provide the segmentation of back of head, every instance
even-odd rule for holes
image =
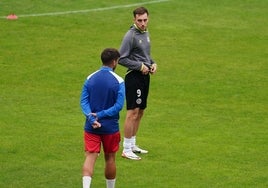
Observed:
[[[103,50],[101,54],[101,58],[102,62],[104,65],[108,65],[112,64],[113,61],[119,59],[120,55],[119,51],[117,49],[113,48],[107,48]]]

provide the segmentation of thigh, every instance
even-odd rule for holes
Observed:
[[[119,149],[120,139],[121,141],[120,136],[120,132],[117,132],[113,134],[102,135],[102,141],[104,153],[114,153],[118,151]]]
[[[126,94],[126,100],[127,110],[138,108],[145,109],[147,105],[147,99],[149,90],[150,76],[141,74],[139,71],[131,71],[131,72],[127,74],[125,78]]]
[[[146,75],[143,77],[143,81],[142,94],[141,99],[142,97],[142,102],[140,106],[140,109],[145,109],[147,106],[147,100],[149,92],[150,80],[150,75],[148,75],[150,74]]]
[[[93,134],[85,131],[84,134],[84,139],[85,151],[93,153],[99,153],[101,148],[101,136],[96,134]]]

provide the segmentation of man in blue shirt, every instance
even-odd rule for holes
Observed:
[[[114,72],[120,56],[119,52],[115,49],[111,48],[107,48],[101,53],[102,67],[97,71],[88,76],[84,84],[81,95],[80,103],[83,113],[86,118],[84,129],[85,157],[85,161],[83,167],[83,188],[89,188],[90,186],[96,160],[100,152],[101,144],[103,145],[105,164],[105,175],[107,188],[114,188],[115,184],[116,170],[115,155],[119,148],[120,139],[119,124],[118,122],[119,118],[119,113],[123,107],[124,104],[125,92],[124,80]]]

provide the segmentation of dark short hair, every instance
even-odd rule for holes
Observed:
[[[133,15],[135,18],[137,14],[140,15],[147,13],[148,16],[149,14],[148,10],[144,7],[139,7],[137,8],[133,11]]]
[[[120,54],[118,50],[114,48],[107,48],[103,50],[101,54],[101,58],[102,62],[104,65],[108,65],[112,63],[113,60],[117,60],[120,56]]]

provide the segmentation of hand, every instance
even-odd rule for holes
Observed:
[[[153,63],[155,64],[152,64],[150,71],[151,74],[155,74],[157,69],[157,64]]]
[[[90,114],[96,118],[96,119],[92,125],[93,128],[96,129],[101,127],[101,125],[98,121],[97,114],[96,113],[92,113]]]
[[[143,66],[142,70],[142,74],[147,75],[150,71],[148,67],[147,66]]]
[[[94,121],[94,123],[92,125],[93,128],[96,129],[101,127],[101,125],[98,121]]]

